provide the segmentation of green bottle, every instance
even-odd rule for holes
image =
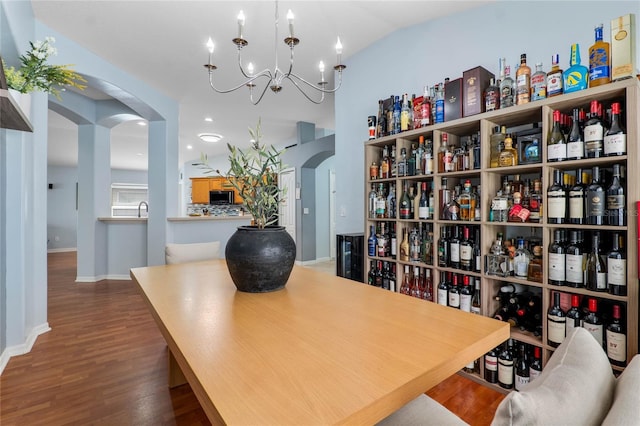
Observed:
[[[570,67],[563,72],[564,88],[564,93],[570,93],[585,89],[588,87],[588,67],[581,65],[581,59],[580,55],[579,44],[572,44],[570,58]]]

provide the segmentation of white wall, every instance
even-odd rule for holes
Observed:
[[[599,2],[559,1],[550,2],[532,1],[502,1],[398,31],[349,58],[341,89],[336,93],[335,104],[336,126],[336,178],[339,183],[336,202],[338,212],[344,209],[346,216],[337,215],[337,233],[364,232],[364,151],[363,144],[367,137],[367,115],[376,115],[378,101],[392,94],[421,93],[424,85],[431,86],[447,77],[454,78],[460,77],[463,71],[480,65],[497,74],[499,57],[505,57],[512,68],[519,60],[520,54],[527,53],[527,63],[532,66],[541,61],[545,70],[549,70],[551,56],[559,52],[562,69],[568,68],[570,44],[580,43],[582,63],[588,63],[588,49],[594,40],[594,25],[604,23],[605,42],[610,40],[610,20],[629,13],[636,13],[636,19],[640,18],[640,1],[607,1]],[[638,52],[637,56],[640,61],[640,43],[637,43]]]
[[[316,208],[316,259],[324,259],[330,257],[330,220],[329,199],[330,195],[329,190],[329,171],[335,169],[335,155],[328,158],[319,165],[315,170],[316,176],[315,180],[316,186],[316,200],[315,204]]]

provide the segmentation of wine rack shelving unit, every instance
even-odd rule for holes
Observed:
[[[627,344],[627,362],[639,351],[638,332],[639,327],[638,234],[638,212],[637,203],[640,199],[640,92],[640,85],[637,79],[629,79],[581,91],[437,124],[365,142],[365,195],[371,188],[371,184],[395,184],[397,205],[399,205],[404,183],[427,182],[428,189],[433,181],[435,207],[433,220],[398,220],[398,210],[395,218],[375,219],[368,217],[368,205],[365,199],[365,239],[369,233],[369,227],[379,221],[395,222],[397,238],[396,252],[400,253],[403,230],[428,223],[433,232],[433,266],[419,262],[404,262],[388,257],[365,257],[365,278],[370,268],[370,260],[385,260],[396,264],[396,291],[400,289],[406,264],[432,269],[434,301],[441,273],[454,270],[437,266],[437,243],[441,227],[453,224],[460,225],[480,226],[482,260],[488,254],[497,232],[514,235],[527,235],[532,231],[541,236],[543,251],[543,278],[541,283],[514,278],[488,275],[484,269],[480,274],[457,270],[461,274],[479,276],[481,280],[481,314],[492,316],[499,304],[494,298],[500,283],[519,283],[542,290],[542,335],[538,337],[512,327],[512,338],[542,348],[542,360],[545,364],[555,349],[547,344],[547,325],[546,314],[552,300],[552,293],[557,291],[568,294],[576,294],[622,304],[626,318]],[[553,237],[553,230],[559,228],[576,228],[586,230],[618,231],[625,237],[627,266],[627,296],[615,296],[605,292],[594,292],[586,289],[552,285],[548,283],[547,250]],[[578,168],[589,169],[594,166],[609,167],[617,163],[625,166],[627,226],[556,225],[546,223],[546,190],[553,178],[553,170],[572,171]],[[623,156],[556,162],[547,162],[546,141],[552,123],[554,110],[570,113],[573,108],[588,108],[592,99],[608,104],[614,101],[622,102],[627,134],[627,155]],[[489,217],[491,200],[501,185],[503,176],[538,174],[542,177],[541,223],[490,222]],[[507,167],[490,168],[489,140],[494,126],[512,127],[542,122],[541,163]],[[412,143],[417,144],[420,136],[433,141],[434,174],[375,180],[369,179],[369,166],[373,162],[380,163],[382,146],[394,147],[396,159],[400,159],[401,148],[406,148],[408,154]],[[442,178],[461,183],[468,177],[481,185],[480,203],[481,221],[445,221],[439,219],[441,202],[438,191]],[[437,153],[440,146],[442,133],[447,133],[449,142],[458,145],[458,138],[480,132],[481,168],[462,172],[437,173]],[[483,362],[480,362],[480,373],[468,375],[473,379],[484,384]],[[585,250],[590,248],[590,241],[585,241]],[[613,367],[614,371],[622,371],[621,367]]]

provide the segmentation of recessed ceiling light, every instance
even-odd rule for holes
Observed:
[[[185,147],[189,150],[193,149],[192,145],[188,145]]]
[[[207,122],[211,122],[214,120],[210,117],[205,117],[204,121],[205,120]]]
[[[202,133],[197,136],[201,139],[201,140],[208,143],[212,143],[217,142],[223,138],[223,136],[219,134],[211,133]]]
[[[138,153],[135,155],[139,156],[143,156],[143,154],[142,153]]]
[[[141,126],[145,126],[148,124],[144,121],[138,121],[137,124]]]

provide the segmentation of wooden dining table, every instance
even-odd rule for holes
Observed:
[[[131,274],[167,343],[170,353],[170,383],[180,384],[182,376],[189,383],[208,417],[215,424],[258,425],[374,424],[509,338],[509,325],[505,323],[299,266],[295,266],[285,288],[276,292],[257,294],[237,292],[223,259],[203,262],[133,268]]]

